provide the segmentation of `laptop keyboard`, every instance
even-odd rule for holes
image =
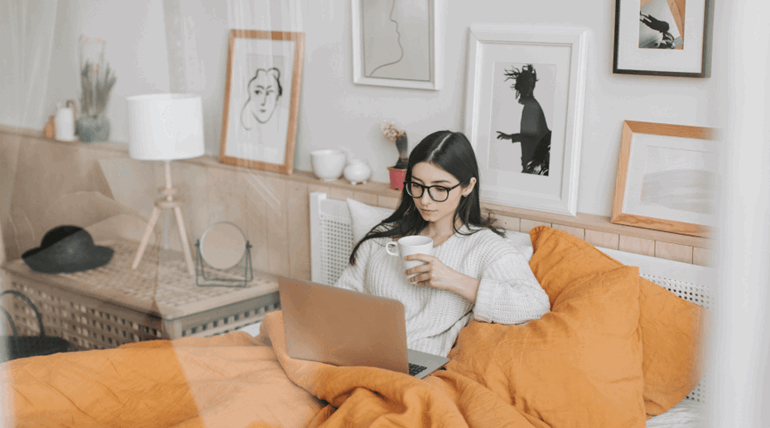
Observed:
[[[422,371],[426,369],[426,367],[417,364],[409,363],[409,374],[410,376],[414,376]]]

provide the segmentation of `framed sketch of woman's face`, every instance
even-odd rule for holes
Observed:
[[[292,174],[302,65],[304,48],[304,34],[293,32],[277,32],[242,30],[231,30],[230,37],[225,99],[219,161],[223,163],[290,174]]]

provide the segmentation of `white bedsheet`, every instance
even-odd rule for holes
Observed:
[[[260,330],[261,321],[259,321],[259,322],[242,327],[236,330],[239,331],[244,331],[255,337],[259,334]]]
[[[704,403],[693,400],[685,399],[679,403],[668,411],[663,414],[650,418],[646,424],[646,428],[699,428],[703,426],[704,419],[703,415]]]

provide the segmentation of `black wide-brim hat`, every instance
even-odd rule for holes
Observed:
[[[64,225],[56,227],[46,232],[39,247],[31,249],[23,253],[22,259],[31,269],[37,272],[52,274],[78,272],[98,268],[109,263],[114,253],[112,248],[95,245],[91,236],[87,231],[80,227]]]

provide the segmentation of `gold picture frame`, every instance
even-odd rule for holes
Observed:
[[[293,32],[243,30],[232,29],[230,33],[229,48],[219,161],[228,164],[288,174],[293,173],[294,155],[304,51],[304,33]]]
[[[611,221],[613,223],[707,238],[716,222],[716,187],[719,181],[716,165],[718,154],[715,129],[711,128],[644,122],[624,121]]]

